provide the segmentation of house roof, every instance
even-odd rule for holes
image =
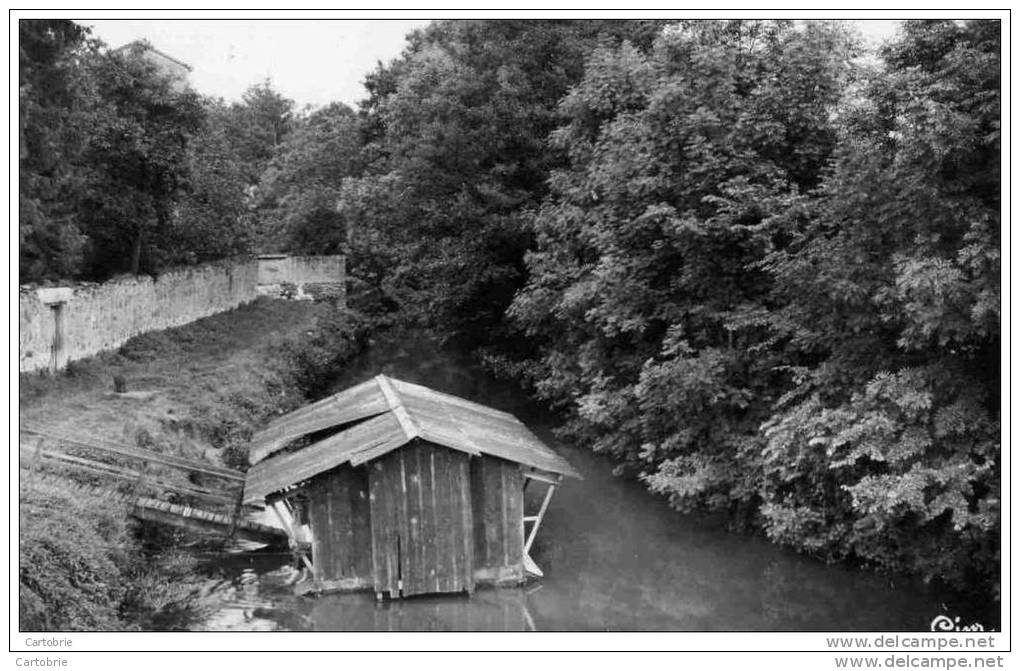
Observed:
[[[145,39],[139,39],[126,44],[113,50],[114,53],[119,53],[131,50],[131,49],[138,48],[152,52],[160,56],[165,59],[185,68],[190,72],[194,69],[187,63],[176,58],[158,49]]]
[[[248,456],[254,465],[248,470],[244,496],[246,502],[259,501],[267,495],[308,479],[316,474],[346,463],[357,465],[373,460],[418,438],[472,455],[486,454],[522,464],[541,471],[581,478],[566,461],[538,439],[527,427],[511,414],[418,385],[380,375],[363,383],[276,419],[267,428],[255,435]],[[366,420],[294,452],[267,459],[294,439],[310,433],[360,420]]]

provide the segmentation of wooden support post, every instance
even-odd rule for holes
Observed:
[[[528,554],[536,536],[537,532],[557,485],[550,482],[539,511],[534,518],[531,529],[524,546],[524,553]]]
[[[284,503],[292,521],[292,529],[295,542],[299,544],[305,543],[309,540],[304,532],[304,525],[302,521],[304,514],[304,503],[299,499],[285,498]]]
[[[143,461],[142,465],[139,470],[139,474],[133,485],[132,492],[135,499],[140,498],[139,489],[145,485],[148,479],[148,470],[150,465],[148,461]]]
[[[270,503],[270,507],[280,522],[286,532],[292,543],[296,542],[293,529],[290,522],[286,519],[281,511],[277,506],[281,504],[279,499]]]
[[[230,521],[230,525],[224,540],[228,541],[228,542],[232,540],[237,530],[238,523],[242,514],[243,504],[243,497],[244,489],[242,485],[239,489],[232,516]]]
[[[302,562],[314,576],[314,569],[312,564],[306,553],[301,551],[298,539],[296,535],[296,524],[300,522],[294,519],[294,524],[286,519],[282,512],[277,506],[280,506],[289,513],[288,507],[286,499],[282,499],[273,502],[269,505],[285,529],[290,539],[291,547],[300,555]]]
[[[528,608],[525,595],[521,604],[524,617],[525,631],[537,631],[537,628]]]
[[[31,480],[34,475],[39,463],[41,462],[43,452],[42,448],[45,441],[45,437],[40,437],[36,444],[35,449],[29,463],[28,473],[25,480]]]

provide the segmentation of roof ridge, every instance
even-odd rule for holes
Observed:
[[[113,50],[114,54],[136,46],[152,51],[169,60],[185,68],[190,72],[194,69],[191,65],[155,47],[152,42],[145,38],[136,39]]]
[[[416,438],[421,435],[421,429],[411,417],[404,405],[399,393],[394,389],[388,377],[383,374],[374,376],[378,386],[391,410],[404,432],[408,440]]]
[[[409,387],[416,388],[429,395],[440,397],[442,401],[464,407],[472,410],[506,418],[511,418],[518,422],[520,420],[512,413],[471,400],[467,398],[446,392],[440,391],[427,386],[395,378],[387,378],[399,385],[405,385]],[[398,395],[404,392],[396,390]]]

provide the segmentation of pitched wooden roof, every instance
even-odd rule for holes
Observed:
[[[487,454],[519,463],[539,470],[581,478],[567,462],[539,440],[527,427],[511,414],[421,386],[380,375],[366,382],[278,418],[253,438],[248,456],[253,464],[247,473],[244,500],[251,502],[345,463],[357,465],[373,460],[418,438],[472,455]],[[295,452],[265,460],[292,440],[306,434],[359,420],[366,420]]]

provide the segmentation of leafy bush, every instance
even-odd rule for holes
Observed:
[[[143,565],[136,568],[128,577],[128,585],[119,607],[119,614],[123,620],[142,630],[155,631],[185,630],[191,624],[204,620],[212,614],[214,605],[203,598],[206,579],[196,572],[197,561],[193,556],[180,551],[171,549],[154,557]]]
[[[336,306],[320,318],[314,330],[305,337],[285,343],[280,350],[289,377],[305,398],[313,400],[325,395],[350,361],[366,347],[369,336],[378,328],[378,323],[358,313]]]
[[[614,457],[680,510],[724,510],[762,529],[773,540],[829,560],[848,558],[993,594],[998,590],[1000,286],[998,25],[994,22],[906,22],[901,39],[884,49],[885,66],[869,73],[848,67],[854,43],[839,27],[813,23],[801,30],[776,22],[709,22],[666,30],[648,53],[626,45],[599,49],[589,58],[584,79],[560,103],[567,122],[549,138],[572,162],[549,180],[553,191],[531,218],[537,246],[527,257],[529,280],[507,312],[537,351],[530,359],[489,358],[570,415],[564,433]]]
[[[19,627],[29,631],[98,631],[135,629],[154,630],[185,627],[201,619],[207,612],[197,598],[204,579],[194,573],[194,560],[174,552],[167,554],[145,552],[124,507],[108,500],[40,483],[32,483],[21,488],[19,556]]]
[[[58,489],[35,490],[23,487],[21,491],[19,555],[19,608],[21,628],[27,630],[113,630],[123,628],[124,624],[119,618],[118,607],[127,590],[124,574],[133,562],[132,551],[133,544],[123,507]]]

